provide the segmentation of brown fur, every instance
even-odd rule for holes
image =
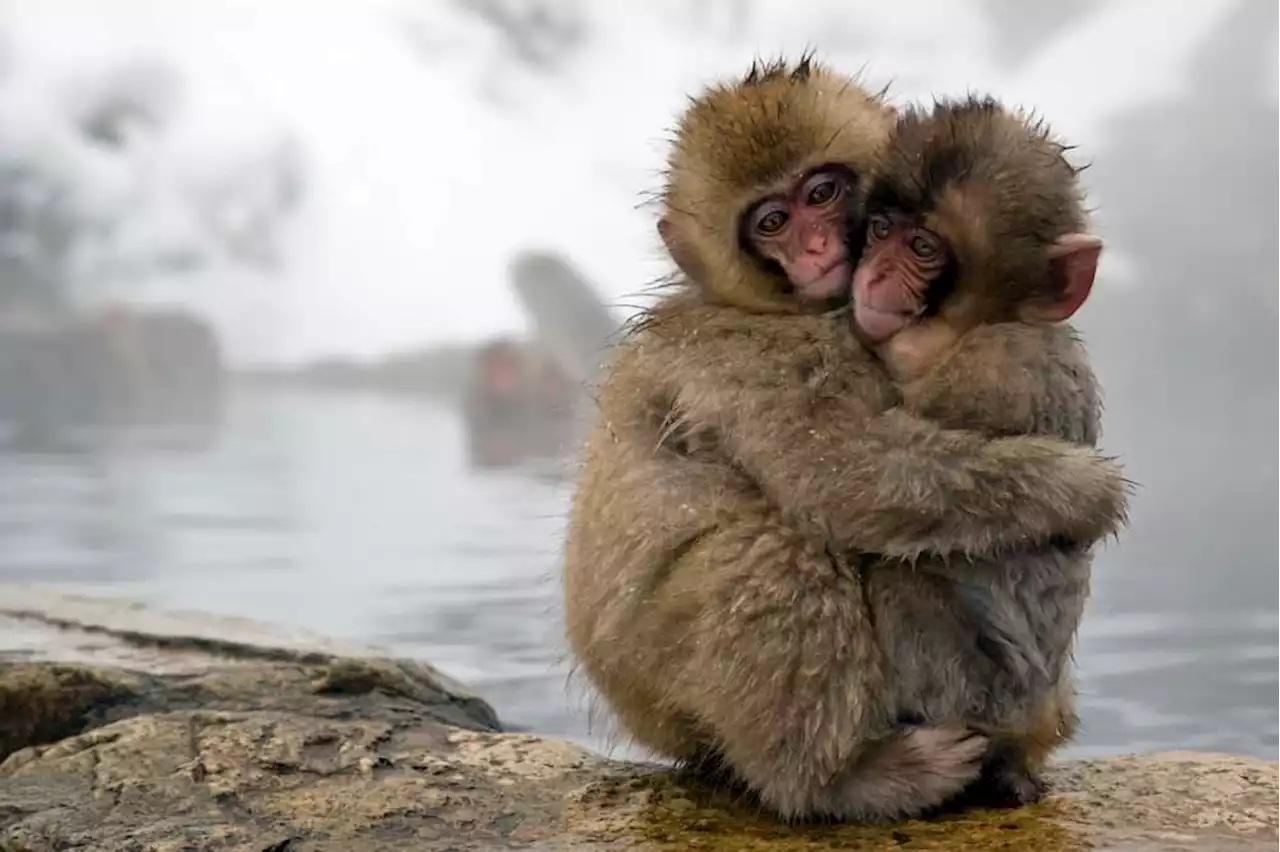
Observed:
[[[907,579],[893,562],[873,562],[865,573],[879,611],[899,614],[878,620],[882,645],[899,666],[894,686],[900,706],[909,707],[922,722],[948,718],[967,703],[966,720],[993,740],[981,780],[960,803],[1023,804],[1040,797],[1039,775],[1049,754],[1068,740],[1076,729],[1070,655],[1089,590],[1092,540],[1066,537],[1056,542],[962,562],[929,556],[916,561],[915,574]],[[1082,345],[1069,327],[1010,323],[978,326],[963,337],[947,358],[924,377],[902,387],[905,407],[940,423],[992,435],[1052,435],[1083,446],[1094,446],[1099,435],[1101,408],[1100,394]]]
[[[589,438],[566,541],[565,597],[568,637],[582,669],[636,741],[680,762],[721,764],[784,817],[893,818],[918,814],[945,801],[978,777],[991,743],[969,730],[975,722],[997,734],[1020,712],[1029,731],[1044,728],[1020,699],[1013,711],[983,696],[1046,669],[1037,646],[1014,645],[1012,659],[996,659],[980,642],[956,573],[976,579],[979,606],[992,586],[1011,599],[1043,592],[1041,579],[1016,577],[1005,561],[1041,552],[1066,539],[1087,543],[1115,531],[1123,519],[1127,486],[1117,467],[1086,448],[1039,437],[1000,438],[940,428],[905,411],[880,365],[854,341],[843,320],[787,307],[777,282],[761,277],[737,244],[733,211],[701,207],[699,227],[681,231],[703,270],[717,273],[660,303],[621,346],[599,395],[600,417]],[[776,121],[762,126],[752,93],[737,100],[716,88],[709,94],[723,127],[750,135],[766,125],[781,135],[803,109],[830,109],[827,127],[867,120],[862,99],[826,101],[823,92],[847,97],[854,85],[815,68],[806,81],[776,68],[764,77],[778,85]],[[697,173],[686,152],[715,148],[704,136],[730,136],[686,119],[679,174]],[[983,616],[1017,633],[1035,629],[1004,606]],[[875,144],[841,155],[859,173],[877,152]],[[929,637],[916,649],[904,644],[907,625]],[[910,557],[929,571],[858,553]],[[903,724],[903,714],[918,716],[928,725]],[[779,142],[767,134],[757,142],[766,150]]]
[[[955,254],[960,274],[939,314],[955,328],[964,330],[979,324],[1017,320],[1019,308],[1031,300],[1050,297],[1051,274],[1046,250],[1058,237],[1087,230],[1087,218],[1077,171],[1063,156],[1068,147],[1057,140],[1044,122],[1005,108],[991,98],[972,97],[961,100],[945,100],[928,109],[914,105],[903,112],[896,128],[893,145],[886,148],[866,201],[870,210],[892,209],[919,217],[920,224],[945,236]]]
[[[1100,393],[1082,345],[1070,326],[1010,322],[1027,303],[1055,298],[1048,251],[1056,239],[1088,229],[1078,177],[1044,123],[1007,110],[989,98],[937,102],[932,110],[908,109],[901,118],[890,150],[868,194],[871,207],[909,214],[945,238],[956,255],[951,292],[941,303],[937,318],[963,334],[958,345],[928,371],[901,387],[905,407],[938,423],[992,435],[1050,435],[1090,448],[1098,442],[1102,407]],[[1039,797],[1039,774],[1049,754],[1072,736],[1077,728],[1069,656],[1088,592],[1092,558],[1088,538],[1076,538],[1046,549],[1023,551],[975,595],[981,564],[966,567],[961,580],[970,584],[967,608],[987,646],[982,653],[1002,663],[993,693],[1018,697],[989,716],[976,716],[977,728],[993,736],[995,744],[982,780],[967,798],[984,803],[1022,803]],[[1040,583],[1035,587],[1008,574],[1013,567]]]
[[[701,286],[707,299],[751,310],[788,313],[806,310],[806,306],[789,295],[785,280],[769,266],[744,257],[739,239],[739,217],[749,204],[767,193],[788,189],[798,176],[819,165],[837,163],[852,166],[858,179],[879,153],[893,128],[893,112],[875,95],[807,58],[792,68],[781,62],[755,66],[742,82],[711,87],[691,104],[677,125],[662,198],[664,210],[679,238],[671,250],[687,275]]]

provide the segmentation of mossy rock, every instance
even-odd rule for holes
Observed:
[[[56,741],[74,735],[95,724],[100,724],[112,708],[136,697],[135,686],[139,678],[124,672],[106,674],[89,667],[48,664],[0,662],[0,761],[23,746]]]
[[[664,768],[609,761],[567,742],[502,732],[490,706],[425,663],[338,652],[330,643],[313,644],[263,631],[261,646],[242,641],[254,631],[244,624],[201,624],[84,599],[42,600],[24,591],[24,611],[8,617],[37,618],[63,634],[48,645],[61,659],[0,663],[0,852],[214,852],[352,852],[504,849],[792,852],[835,850],[1030,850],[1034,852],[1274,849],[1277,844],[1277,768],[1275,762],[1216,755],[1173,753],[1062,762],[1050,772],[1051,793],[1042,804],[1013,811],[975,811],[934,820],[875,826],[786,826],[743,799],[704,787]]]
[[[876,826],[788,826],[727,793],[705,788],[664,768],[612,762],[566,742],[489,730],[484,718],[472,718],[470,730],[441,718],[457,711],[420,672],[398,661],[347,660],[324,666],[263,662],[175,678],[50,665],[47,678],[39,677],[40,664],[26,664],[23,682],[67,685],[61,694],[41,686],[42,700],[21,705],[54,713],[47,723],[24,709],[23,731],[44,731],[0,764],[0,849],[33,852],[73,848],[98,852],[206,850],[411,850],[562,849],[734,852],[854,850],[1186,850],[1273,849],[1277,842],[1277,773],[1275,764],[1251,759],[1181,753],[1065,762],[1051,772],[1052,795],[1041,805],[1013,811],[976,811],[935,820]],[[75,732],[85,721],[110,715],[93,700],[104,701],[109,712],[140,711],[137,715]],[[59,694],[77,697],[70,711],[53,700]],[[73,734],[50,743],[61,728]]]

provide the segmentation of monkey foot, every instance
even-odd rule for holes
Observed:
[[[713,786],[735,789],[743,786],[741,781],[732,770],[719,751],[709,747],[698,748],[695,756],[680,763],[679,770],[687,776]]]
[[[955,797],[943,805],[943,810],[949,812],[977,808],[1000,809],[1010,809],[1032,804],[1041,800],[1046,791],[1043,781],[1023,768],[1014,766],[1004,760],[998,759],[985,766],[980,777]]]

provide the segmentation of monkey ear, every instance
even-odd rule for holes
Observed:
[[[1051,293],[1049,297],[1024,306],[1021,313],[1024,320],[1046,322],[1063,322],[1077,312],[1087,299],[1093,286],[1103,245],[1102,238],[1089,234],[1075,233],[1062,236],[1048,250],[1051,284]]]
[[[700,282],[704,280],[701,271],[702,267],[698,260],[696,252],[682,240],[677,228],[666,215],[658,219],[657,230],[668,252],[682,273],[691,280],[695,282]]]

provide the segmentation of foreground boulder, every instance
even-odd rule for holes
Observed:
[[[509,848],[679,850],[1185,850],[1274,849],[1277,842],[1277,770],[1275,764],[1253,759],[1185,753],[1063,762],[1050,776],[1054,792],[1044,804],[1016,811],[976,812],[936,821],[877,827],[786,827],[729,795],[707,790],[662,768],[609,761],[568,743],[502,732],[490,707],[424,664],[292,647],[254,646],[202,635],[153,634],[10,607],[9,633],[0,614],[0,648],[23,627],[22,653],[0,654],[0,851],[169,850],[470,850]],[[138,624],[156,615],[134,610]],[[32,639],[38,629],[47,631],[47,643]],[[81,601],[80,617],[94,609]]]

